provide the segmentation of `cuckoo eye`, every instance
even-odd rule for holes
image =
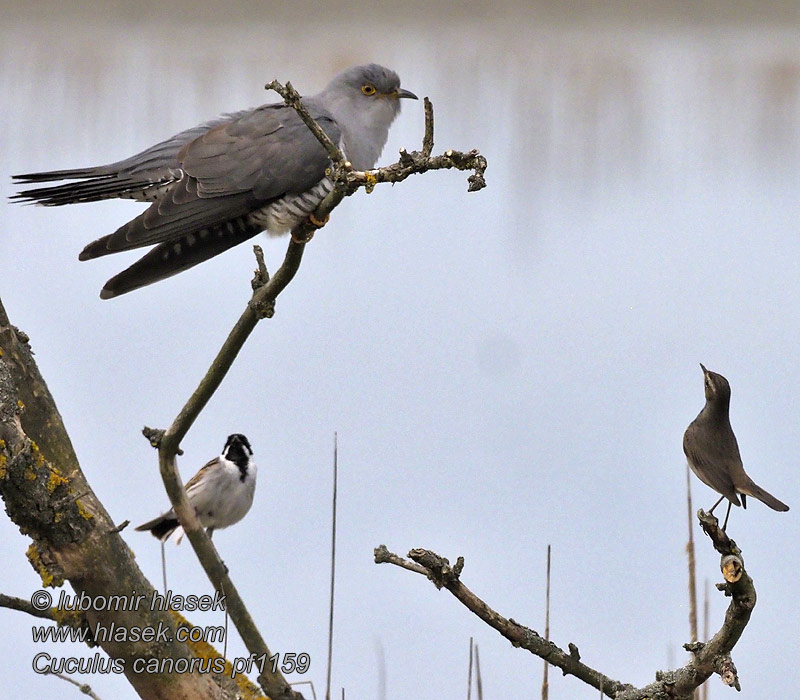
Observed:
[[[361,90],[364,95],[369,96],[376,94],[376,88],[371,84],[368,83],[361,86]]]

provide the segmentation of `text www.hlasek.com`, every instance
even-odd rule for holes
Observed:
[[[234,658],[228,661],[223,657],[185,658],[112,658],[96,652],[92,657],[56,657],[42,651],[34,656],[32,666],[35,673],[78,673],[85,674],[108,673],[122,674],[128,665],[136,673],[229,673],[233,679],[239,674],[262,673],[268,669],[274,673],[279,670],[286,674],[307,672],[310,666],[310,654],[289,652],[270,655],[265,654]],[[107,624],[72,626],[32,626],[33,642],[123,643],[168,643],[174,640],[181,642],[219,644],[225,640],[225,628],[221,626],[201,627],[183,624],[175,630],[161,622],[153,626],[126,626],[111,622]],[[70,597],[62,592],[55,609],[76,611],[97,610],[136,610],[145,606],[152,610],[163,609],[203,610],[224,609],[224,596],[175,596],[168,590],[166,598],[154,593],[151,599],[142,595],[124,596],[99,596],[92,598],[83,594]],[[48,592],[40,590],[30,597],[33,606],[39,610],[52,609],[52,598]]]

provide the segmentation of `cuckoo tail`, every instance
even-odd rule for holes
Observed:
[[[241,218],[235,221],[204,229],[196,233],[187,234],[176,240],[159,244],[138,261],[122,272],[107,281],[99,296],[103,299],[115,297],[169,277],[197,265],[258,234],[261,230],[260,226],[247,223],[245,219]]]
[[[16,181],[20,184],[29,184],[62,180],[69,179],[82,179],[100,176],[108,176],[113,173],[105,166],[93,167],[73,169],[68,169],[13,175],[12,179]]]
[[[742,495],[743,503],[745,499],[744,493],[759,500],[772,509],[778,511],[788,511],[790,507],[751,481],[744,488],[740,487],[738,489]]]
[[[73,182],[60,185],[35,188],[21,191],[9,198],[23,203],[32,203],[48,206],[60,206],[68,204],[92,202],[116,198],[151,201],[157,198],[163,187],[171,182],[171,178],[165,178],[161,181],[141,180],[127,178],[123,179],[113,176],[100,176],[78,182]],[[34,174],[27,176],[14,176],[32,178],[39,174]],[[30,179],[28,183],[39,182]]]

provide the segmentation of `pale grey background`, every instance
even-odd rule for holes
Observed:
[[[299,276],[279,300],[276,317],[258,327],[226,381],[185,441],[181,469],[186,479],[236,430],[251,437],[260,468],[255,505],[246,520],[214,538],[272,650],[310,653],[317,692],[324,691],[329,553],[330,482],[333,432],[339,432],[341,481],[334,684],[352,698],[378,697],[380,648],[386,660],[387,697],[465,697],[469,636],[480,645],[485,697],[530,698],[539,694],[542,662],[509,644],[420,576],[372,563],[372,548],[382,542],[401,554],[418,545],[467,560],[462,580],[502,613],[542,630],[546,544],[553,544],[552,636],[558,644],[577,643],[586,662],[625,682],[647,684],[657,669],[684,662],[687,622],[684,428],[703,406],[701,362],[727,376],[733,387],[732,418],[746,465],[754,479],[794,508],[782,515],[758,503],[733,513],[730,532],[743,549],[760,597],[753,618],[735,652],[743,698],[792,697],[798,684],[797,517],[800,252],[800,14],[796,3],[746,7],[704,2],[682,15],[683,3],[610,4],[590,11],[583,5],[398,3],[305,4],[111,3],[41,3],[29,8],[5,3],[0,31],[0,254],[5,259],[1,293],[12,320],[29,334],[90,482],[116,521],[142,522],[167,505],[153,452],[139,433],[141,425],[166,426],[187,398],[248,298],[253,256],[247,244],[178,277],[109,302],[98,300],[101,284],[137,255],[77,263],[82,246],[139,213],[141,205],[119,202],[51,209],[7,204],[12,173],[110,162],[212,116],[274,99],[262,86],[275,77],[312,93],[344,66],[375,60],[398,70],[406,87],[435,101],[438,149],[479,147],[489,159],[488,190],[468,195],[461,173],[435,173],[347,200],[309,246]],[[29,664],[36,651],[91,656],[95,650],[32,644],[28,616],[0,610],[0,697],[80,696],[60,680],[34,675]],[[2,528],[0,591],[26,597],[40,585],[23,554],[28,542],[6,518]],[[188,545],[169,549],[170,586],[181,593],[209,593],[209,586]],[[406,103],[380,163],[392,162],[399,147],[418,148],[423,122],[421,103]],[[151,581],[160,586],[159,547],[151,537],[128,529],[124,535]],[[719,580],[718,559],[697,528],[699,582]],[[597,692],[553,672],[550,698],[596,698]],[[84,677],[105,700],[134,696],[123,678]],[[273,270],[282,258],[286,241],[260,239]],[[712,593],[711,629],[719,628],[727,600]],[[716,495],[694,480],[695,505],[709,507]],[[192,615],[195,623],[221,624],[220,615]],[[228,646],[233,657],[245,652],[234,631]],[[714,679],[711,698],[733,697]]]

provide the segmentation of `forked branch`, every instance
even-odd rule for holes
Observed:
[[[329,175],[335,185],[310,217],[293,228],[283,264],[272,277],[268,276],[260,251],[256,250],[258,266],[252,296],[199,385],[166,431],[144,428],[144,434],[159,453],[160,472],[172,506],[212,584],[225,595],[229,614],[249,651],[258,656],[271,655],[215,548],[190,504],[177,469],[176,456],[180,454],[180,443],[223,380],[258,321],[273,316],[275,299],[291,281],[299,268],[305,247],[315,231],[326,222],[331,212],[343,199],[363,187],[370,192],[378,182],[399,182],[415,172],[446,168],[476,171],[469,179],[471,192],[483,188],[486,159],[474,150],[466,154],[453,151],[431,159],[430,154],[433,143],[433,115],[431,103],[426,99],[426,128],[422,152],[407,153],[404,149],[397,164],[371,171],[354,171],[341,152],[303,107],[300,97],[290,84],[273,83],[266,87],[277,90],[297,112],[329,153],[332,163]],[[303,697],[291,689],[280,672],[274,673],[266,666],[258,681],[265,693],[275,700]]]
[[[408,555],[410,561],[392,553],[383,545],[375,548],[375,563],[391,563],[429,578],[438,589],[445,588],[478,617],[498,631],[515,646],[523,648],[562,670],[565,675],[573,675],[615,700],[689,700],[697,688],[714,673],[719,674],[725,684],[739,688],[739,680],[730,654],[747,624],[756,601],[756,594],[752,579],[745,571],[741,551],[719,526],[717,519],[701,510],[697,515],[703,530],[711,539],[714,547],[721,555],[721,568],[725,582],[717,585],[718,589],[732,598],[722,626],[712,639],[704,643],[688,643],[683,646],[694,655],[684,667],[672,671],[657,672],[655,682],[641,688],[614,680],[581,662],[577,647],[570,642],[568,652],[547,641],[535,631],[499,614],[464,585],[459,579],[465,562],[460,556],[453,567],[448,560],[429,550],[413,548]]]

